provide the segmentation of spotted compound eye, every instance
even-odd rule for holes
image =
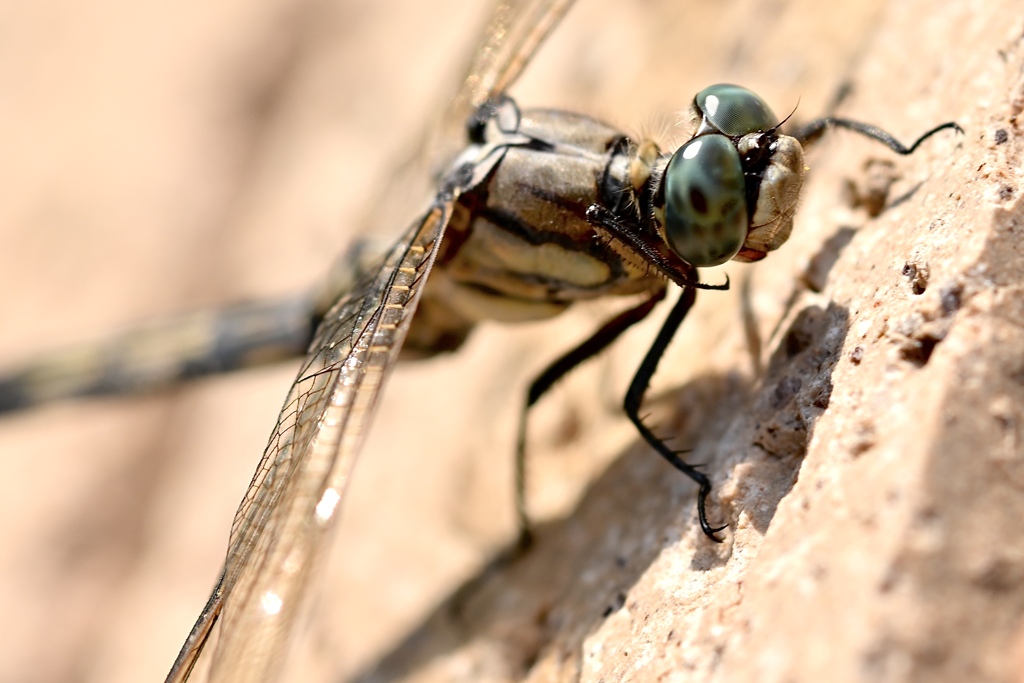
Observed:
[[[698,136],[708,132],[719,132],[733,138],[756,132],[768,131],[778,125],[778,119],[762,98],[745,87],[729,84],[717,84],[704,89],[695,96],[694,106],[701,117],[701,126],[697,133]]]
[[[677,150],[667,165],[664,177],[664,231],[669,245],[684,260],[694,266],[705,267],[720,265],[737,254],[747,236],[749,219],[746,201],[744,175],[738,152],[729,137],[718,134],[707,134],[693,139]]]

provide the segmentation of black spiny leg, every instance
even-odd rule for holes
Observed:
[[[679,299],[675,304],[640,366],[628,390],[624,404],[626,413],[647,443],[674,466],[698,484],[699,488],[697,505],[700,526],[706,536],[717,543],[723,541],[715,535],[728,526],[713,527],[708,523],[706,515],[706,500],[711,491],[711,483],[706,475],[684,461],[662,441],[644,424],[639,416],[639,410],[651,379],[664,352],[695,300],[696,290],[692,288],[684,288]]]
[[[520,533],[517,545],[520,551],[525,550],[533,542],[532,526],[526,508],[526,460],[525,456],[527,416],[530,408],[562,377],[583,362],[601,352],[631,326],[644,318],[665,295],[666,290],[662,289],[638,305],[621,313],[607,322],[585,341],[553,362],[531,383],[523,409],[520,414],[515,464],[515,488],[516,510]]]
[[[919,137],[909,146],[902,145],[893,135],[874,125],[852,120],[834,117],[825,117],[812,121],[791,134],[803,145],[806,146],[816,141],[829,128],[842,128],[853,131],[883,144],[896,153],[904,156],[912,154],[924,141],[940,131],[950,129],[963,134],[963,130],[956,122],[949,122],[936,126]]]

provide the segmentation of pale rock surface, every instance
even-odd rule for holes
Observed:
[[[946,119],[961,123],[965,135],[940,134],[907,159],[845,132],[827,138],[808,154],[808,185],[791,242],[760,265],[728,265],[731,293],[703,293],[656,376],[647,405],[652,423],[705,468],[715,484],[710,517],[731,524],[718,546],[695,527],[694,487],[643,446],[619,412],[620,396],[659,322],[654,319],[556,388],[531,417],[531,505],[542,521],[537,547],[510,565],[496,561],[512,537],[511,458],[515,412],[530,376],[594,327],[611,309],[591,306],[546,325],[481,329],[459,355],[398,369],[367,445],[311,618],[290,661],[287,680],[530,681],[1024,681],[1024,300],[1021,293],[1023,210],[1024,2],[1007,0],[723,3],[581,1],[514,92],[524,104],[571,107],[639,132],[660,133],[699,88],[716,81],[741,81],[802,122],[827,110],[840,85],[852,86],[836,112],[882,125],[904,141]],[[380,177],[437,106],[482,14],[458,2],[375,4],[356,0],[137,4],[52,0],[12,5],[0,51],[0,302],[2,358],[13,359],[185,307],[293,291],[314,281],[351,237]],[[51,407],[0,422],[0,572],[4,618],[0,681],[160,681],[213,584],[231,520],[295,369],[284,366],[150,397]]]

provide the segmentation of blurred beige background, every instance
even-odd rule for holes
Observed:
[[[483,8],[456,1],[300,0],[136,3],[41,0],[0,5],[0,360],[12,361],[184,308],[297,291],[317,281],[371,206],[378,182],[444,99],[484,17]],[[287,365],[142,398],[99,400],[54,406],[0,421],[0,605],[3,611],[0,681],[161,681],[208,593],[220,564],[230,522],[295,370]],[[369,665],[510,538],[512,424],[528,377],[585,334],[604,309],[594,307],[563,321],[511,331],[486,327],[459,355],[401,369],[393,380],[348,499],[331,564],[290,680],[338,680]],[[699,88],[716,81],[740,81],[763,94],[781,115],[796,107],[802,120],[821,112],[872,40],[871,25],[885,3],[788,1],[581,0],[514,92],[525,105],[573,107],[638,132],[663,132]],[[647,325],[605,361],[584,369],[541,406],[532,424],[538,475],[532,501],[543,515],[564,512],[598,469],[635,438],[617,411],[621,393],[652,329]],[[868,118],[891,113],[884,123],[905,138],[951,114],[931,110],[886,112],[884,103],[922,96],[904,90],[900,63],[868,98]],[[692,338],[720,339],[724,358],[743,351],[742,338],[727,335],[739,316],[713,317],[706,296],[675,352],[683,357]],[[788,261],[814,252],[796,239]],[[724,309],[732,294],[712,300],[711,309]],[[723,372],[749,373],[741,361]],[[672,387],[671,368],[656,383]]]

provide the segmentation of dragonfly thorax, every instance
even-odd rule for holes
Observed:
[[[778,121],[759,97],[737,86],[714,86],[701,92],[694,101],[701,118],[699,134],[672,155],[663,155],[653,142],[633,143],[618,130],[589,117],[552,110],[519,110],[507,96],[482,107],[470,122],[467,147],[448,175],[462,188],[406,346],[410,352],[427,353],[456,347],[476,322],[486,320],[513,322],[553,317],[576,301],[605,297],[659,292],[668,278],[687,287],[698,283],[694,267],[717,265],[731,259],[754,261],[783,244],[789,236],[803,175],[803,153],[797,140],[777,133]]]

